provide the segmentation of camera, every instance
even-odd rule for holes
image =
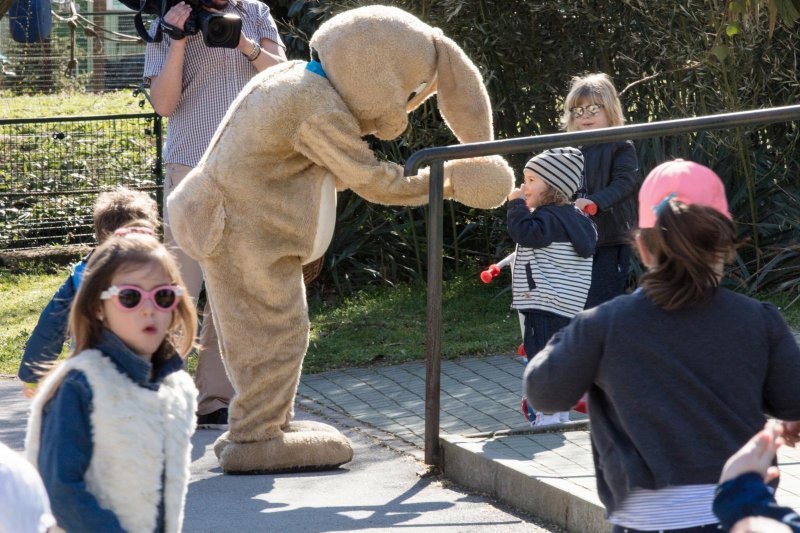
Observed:
[[[207,11],[204,7],[214,7],[210,0],[119,0],[127,7],[137,11],[134,21],[138,33],[145,42],[161,42],[163,32],[175,39],[181,39],[187,36],[202,33],[205,45],[209,47],[215,47],[236,48],[239,42],[242,25],[241,18],[234,14],[224,14]],[[191,8],[191,13],[185,22],[183,30],[163,21],[164,17],[169,10],[181,1],[185,1]],[[142,14],[156,15],[160,18],[155,35],[151,37],[145,28],[142,19]]]

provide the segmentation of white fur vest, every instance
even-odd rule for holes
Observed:
[[[85,477],[87,489],[95,496],[102,507],[113,511],[127,532],[151,532],[155,529],[164,473],[165,532],[179,532],[182,527],[184,503],[188,485],[191,444],[190,439],[195,427],[196,389],[190,376],[184,371],[175,372],[166,377],[157,391],[141,387],[117,370],[113,362],[96,350],[87,350],[61,363],[40,385],[31,408],[25,444],[27,459],[36,466],[38,462],[43,408],[69,371],[78,370],[84,373],[93,393],[91,416],[93,454]]]

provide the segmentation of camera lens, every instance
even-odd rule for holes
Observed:
[[[201,14],[201,27],[206,45],[210,47],[220,47],[235,48],[238,44],[240,36],[242,24],[241,18],[233,14],[224,14],[206,13]]]

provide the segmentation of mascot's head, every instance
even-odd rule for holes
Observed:
[[[390,140],[400,135],[408,126],[407,114],[436,92],[439,109],[448,126],[462,143],[493,140],[493,129],[489,98],[478,70],[458,46],[438,29],[429,26],[405,11],[388,6],[368,6],[344,12],[324,23],[315,33],[311,41],[312,57],[319,60],[330,81],[359,122],[363,134],[372,134],[381,139]]]

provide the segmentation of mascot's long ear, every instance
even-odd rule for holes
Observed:
[[[437,94],[439,109],[448,126],[462,143],[489,141],[493,139],[492,113],[488,95],[477,67],[473,64],[456,43],[438,31],[434,39],[437,56]]]

